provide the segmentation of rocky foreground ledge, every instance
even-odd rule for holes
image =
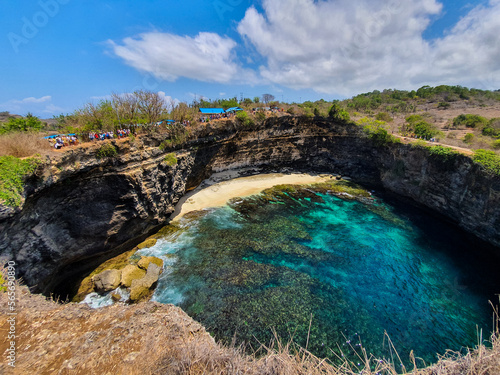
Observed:
[[[0,351],[2,355],[0,366],[1,374],[123,374],[143,374],[154,373],[165,358],[175,359],[171,352],[181,353],[189,348],[198,347],[208,350],[217,350],[218,346],[202,325],[194,321],[178,307],[151,302],[134,305],[119,304],[95,310],[84,304],[61,304],[51,301],[40,295],[30,294],[28,287],[18,287],[17,293],[18,303],[16,307],[16,359],[14,368],[9,367],[4,354],[8,348],[8,340],[4,336],[0,341]],[[2,316],[7,316],[7,293],[0,293],[0,305],[2,309]],[[6,319],[0,319],[0,332],[8,332],[9,325]]]
[[[5,334],[0,341],[0,350],[2,357],[0,364],[0,374],[58,374],[141,375],[160,374],[164,375],[181,374],[231,375],[236,374],[263,375],[307,375],[402,374],[388,363],[374,358],[365,359],[361,368],[346,362],[337,366],[315,357],[306,351],[289,344],[266,347],[259,357],[242,354],[242,349],[228,348],[217,344],[201,325],[193,320],[178,307],[151,302],[132,305],[119,304],[95,310],[84,304],[61,304],[39,295],[31,294],[27,287],[17,287],[15,355],[15,367],[10,367],[5,359],[9,344]],[[408,369],[407,375],[427,375],[500,374],[500,332],[497,325],[496,333],[491,337],[492,349],[481,346],[462,355],[450,353],[434,365],[421,369]],[[0,292],[1,316],[7,317],[7,292]],[[0,332],[5,333],[9,331],[9,322],[3,318],[0,322]]]

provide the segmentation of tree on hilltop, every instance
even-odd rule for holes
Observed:
[[[274,101],[275,99],[275,97],[271,94],[263,94],[262,96],[262,100],[264,104],[268,105],[268,103]]]

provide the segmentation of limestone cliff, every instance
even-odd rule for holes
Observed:
[[[161,151],[158,147],[163,138],[159,136],[144,137],[140,140],[115,143],[118,153],[115,158],[97,159],[96,147],[68,152],[61,160],[49,162],[43,174],[27,186],[25,203],[21,211],[0,217],[0,253],[3,259],[16,260],[18,271],[27,284],[42,292],[48,293],[73,275],[90,270],[93,265],[135,245],[166,222],[176,203],[187,190],[196,186],[215,171],[252,166],[332,172],[350,176],[358,182],[384,188],[398,195],[410,198],[415,202],[447,217],[461,227],[496,246],[500,246],[500,178],[490,176],[465,156],[457,157],[451,165],[429,157],[428,151],[401,144],[377,146],[354,125],[337,124],[322,118],[281,117],[268,119],[264,124],[243,130],[237,128],[230,123],[202,129],[184,146]],[[175,151],[178,162],[173,167],[164,161],[165,152]]]

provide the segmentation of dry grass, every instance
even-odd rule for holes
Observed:
[[[0,136],[0,156],[5,156],[9,155],[17,157],[27,157],[32,156],[38,153],[46,153],[52,150],[48,141],[44,139],[39,133],[11,133]]]
[[[469,349],[465,355],[451,351],[440,357],[437,363],[428,367],[417,367],[418,359],[411,357],[412,369],[403,368],[397,371],[395,364],[369,356],[364,348],[358,349],[358,359],[355,363],[339,357],[341,364],[333,364],[328,360],[318,358],[304,348],[297,347],[292,341],[284,345],[279,339],[275,339],[270,346],[263,346],[255,353],[265,353],[260,355],[246,355],[243,347],[232,347],[226,348],[219,345],[207,345],[203,343],[190,342],[182,346],[163,348],[158,348],[154,356],[160,360],[153,366],[148,368],[146,373],[157,375],[161,374],[192,375],[204,374],[209,375],[231,375],[235,374],[264,375],[396,375],[404,374],[410,375],[496,375],[500,374],[500,339],[498,306],[495,311],[496,319],[495,331],[491,338],[491,348],[486,348],[479,334],[478,340],[481,344],[475,349]],[[402,362],[397,353],[394,349],[394,362]]]

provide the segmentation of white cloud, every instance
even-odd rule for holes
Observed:
[[[39,98],[31,97],[20,99],[12,99],[3,103],[0,103],[0,111],[8,111],[13,114],[17,114],[24,115],[29,112],[34,113],[43,113],[54,114],[59,113],[63,111],[63,109],[51,103],[53,97],[49,96],[44,96]]]
[[[260,75],[270,82],[297,89],[311,88],[320,92],[349,95],[378,88],[407,88],[422,84],[438,84],[442,83],[459,84],[468,83],[476,87],[497,88],[500,83],[500,48],[499,44],[500,26],[500,0],[491,0],[487,7],[475,7],[443,38],[430,42],[426,41],[422,35],[430,23],[431,16],[439,15],[442,10],[442,4],[435,0],[357,0],[327,0],[323,1],[301,0],[263,0],[263,13],[259,13],[254,7],[248,9],[243,20],[238,24],[238,31],[245,39],[267,62],[260,67]]]
[[[207,82],[228,83],[234,80],[239,81],[250,73],[243,70],[238,64],[233,50],[236,46],[236,42],[229,38],[206,32],[201,32],[193,38],[188,36],[180,36],[168,33],[152,32],[142,34],[137,38],[125,38],[122,45],[109,41],[114,53],[121,58],[129,65],[141,71],[150,73],[163,80],[174,81],[180,77],[184,77]]]
[[[65,110],[61,107],[51,104],[50,104],[46,106],[46,108],[41,112],[51,114],[59,114],[64,112]]]
[[[20,100],[16,100],[14,99],[10,101],[13,104],[20,104],[18,105],[33,103],[43,103],[51,100],[52,99],[51,96],[44,96],[40,98],[30,97],[28,97]]]
[[[414,79],[435,81],[439,80],[449,83],[459,80],[475,87],[486,89],[499,89],[500,82],[500,0],[495,0],[490,2],[489,6],[479,6],[470,11],[467,15],[458,22],[448,35],[436,41],[432,49],[430,61],[433,69],[423,70]]]
[[[467,8],[468,12],[443,38],[427,41],[423,36],[432,19],[443,13],[443,5],[437,0],[262,0],[262,12],[251,6],[237,26],[237,30],[245,42],[246,52],[236,57],[236,51],[243,51],[233,39],[212,33],[202,32],[193,37],[157,32],[144,33],[135,38],[126,38],[120,43],[108,42],[114,54],[136,69],[153,75],[158,79],[172,81],[184,77],[205,82],[267,84],[297,89],[311,89],[325,93],[349,96],[360,92],[384,88],[414,88],[420,85],[457,84],[480,88],[499,89],[500,82],[500,0],[491,0],[486,5]],[[241,61],[251,63],[264,60],[256,72],[243,68]]]
[[[170,97],[172,96],[167,96],[165,92],[161,91],[158,92],[158,93],[161,98],[163,99],[166,104],[169,111],[170,111],[180,103],[180,100],[176,98]]]

